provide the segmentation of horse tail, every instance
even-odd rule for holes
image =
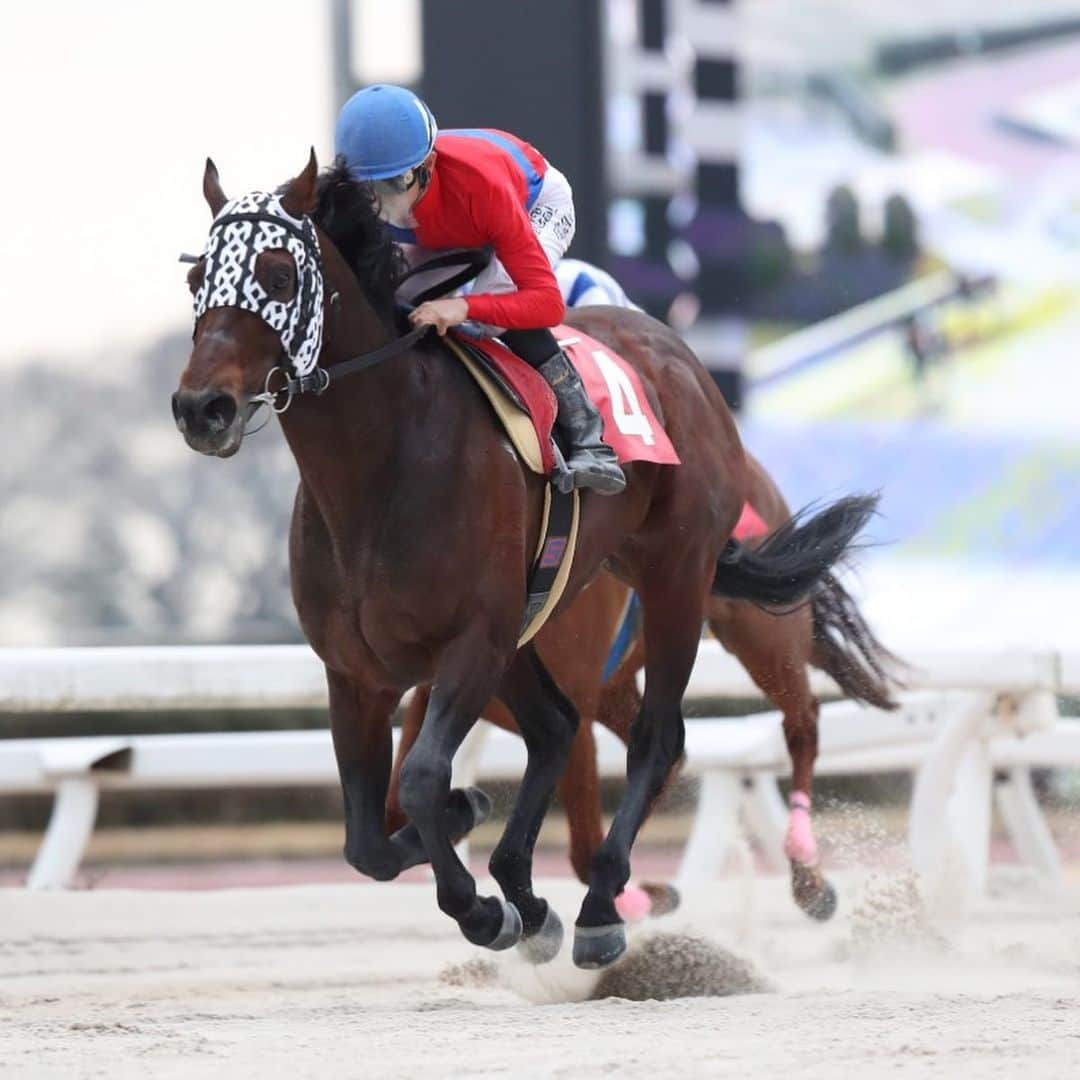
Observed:
[[[771,533],[758,545],[752,548],[737,540],[729,539],[717,562],[712,591],[717,595],[732,599],[745,600],[767,609],[790,609],[808,601],[826,573],[850,551],[855,538],[875,512],[879,499],[876,494],[842,498],[810,516],[805,508]]]
[[[899,707],[891,693],[903,685],[894,672],[903,663],[881,644],[869,626],[854,600],[832,572],[828,571],[821,578],[810,599],[813,617],[814,649],[812,663],[828,674],[836,683],[847,698],[883,709],[894,709]]]

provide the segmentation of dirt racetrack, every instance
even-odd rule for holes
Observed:
[[[931,928],[921,916],[910,881],[898,874],[849,875],[840,879],[841,913],[827,926],[814,925],[792,906],[782,879],[728,880],[690,898],[682,911],[637,934],[633,953],[649,933],[684,931],[708,936],[749,962],[774,989],[767,993],[664,1001],[587,1000],[597,980],[570,965],[568,946],[549,968],[528,969],[514,956],[499,958],[471,949],[436,909],[430,885],[313,886],[190,893],[99,891],[41,894],[0,890],[0,1058],[5,1076],[62,1077],[436,1077],[448,1076],[799,1077],[1055,1077],[1074,1074],[1080,1059],[1080,905],[1075,880],[1066,896],[1048,896],[1019,872],[996,871],[993,895],[962,924]],[[544,888],[570,926],[580,893],[576,885],[554,880]],[[671,990],[658,970],[656,987]]]

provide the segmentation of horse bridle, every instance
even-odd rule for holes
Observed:
[[[335,381],[376,366],[411,349],[432,327],[419,326],[384,345],[329,367],[319,366],[323,335],[324,274],[317,234],[310,216],[297,219],[285,212],[276,196],[253,193],[227,204],[213,222],[204,256],[181,255],[181,261],[195,263],[205,258],[207,267],[195,300],[195,322],[209,308],[231,306],[254,312],[278,334],[292,369],[279,365],[268,371],[262,392],[250,398],[244,428],[263,404],[278,415],[286,412],[297,394],[323,395]],[[439,254],[409,271],[398,284],[417,274],[457,266],[460,270],[415,296],[412,307],[456,289],[477,276],[490,263],[491,251],[467,249]],[[255,259],[264,250],[286,250],[293,256],[297,274],[297,294],[289,303],[273,302],[254,276]],[[327,305],[334,311],[340,301],[334,291]],[[286,244],[272,246],[279,229]],[[250,224],[250,230],[235,229],[229,234],[229,226]],[[297,357],[312,361],[297,371]],[[293,315],[292,308],[299,303],[299,310]],[[261,431],[263,425],[244,434]]]

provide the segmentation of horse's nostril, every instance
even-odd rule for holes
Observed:
[[[171,396],[171,405],[172,413],[175,422],[179,422],[181,418],[181,413],[178,399],[180,394],[177,392]]]
[[[204,405],[204,416],[210,429],[216,431],[223,431],[232,424],[237,414],[237,405],[235,400],[230,394],[218,393],[209,398]]]

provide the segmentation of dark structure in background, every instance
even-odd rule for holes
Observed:
[[[577,209],[577,231],[573,245],[574,255],[603,265],[607,262],[604,113],[601,0],[544,0],[541,4],[508,2],[504,0],[467,0],[463,3],[426,0],[423,7],[423,76],[419,90],[444,127],[494,127],[512,131],[536,145],[571,180]]]
[[[701,305],[700,319],[688,335],[688,340],[711,373],[732,409],[739,410],[743,397],[742,359],[747,347],[745,326],[739,312],[749,297],[748,260],[753,228],[741,207],[739,185],[739,153],[741,131],[737,0],[684,0],[685,17],[692,21],[685,31],[695,51],[693,88],[696,105],[690,120],[690,140],[697,160],[696,181],[697,211],[687,233],[700,265],[696,291]]]
[[[545,0],[542,5],[492,0],[424,0],[422,11],[423,72],[416,90],[427,100],[444,128],[488,126],[510,130],[531,141],[566,173],[574,189],[579,222],[571,254],[612,269],[637,301],[658,317],[667,317],[674,299],[697,300],[701,314],[696,324],[681,328],[734,408],[742,399],[741,363],[746,341],[738,311],[746,296],[744,269],[751,228],[739,206],[738,175],[739,122],[736,0],[635,0],[636,42],[632,48],[610,48],[606,30],[607,0]],[[607,176],[609,160],[607,104],[615,82],[638,100],[640,148],[623,156]],[[643,211],[642,251],[613,259],[608,242],[608,208],[615,196],[638,201]],[[331,0],[335,96],[340,104],[355,90],[350,54],[351,0]],[[696,56],[689,84],[671,58],[676,37],[692,45]],[[676,228],[670,206],[675,195],[697,196],[693,219]],[[687,94],[695,106],[681,127],[672,122],[671,101],[675,89]],[[691,175],[673,164],[673,151],[679,139],[695,153],[698,165]],[[688,271],[686,256],[674,267],[671,253],[678,242],[697,268]]]
[[[670,251],[673,235],[670,208],[672,191],[652,186],[644,189],[639,197],[643,213],[643,248],[640,258],[626,260],[631,263],[620,276],[632,278],[629,287],[636,300],[657,317],[665,317],[672,301],[682,287],[670,264]],[[644,158],[666,163],[671,152],[671,139],[669,117],[669,90],[656,83],[643,80],[639,96],[641,150]],[[665,67],[669,31],[668,0],[637,0],[638,37],[644,65]],[[621,181],[634,179],[619,177]]]

